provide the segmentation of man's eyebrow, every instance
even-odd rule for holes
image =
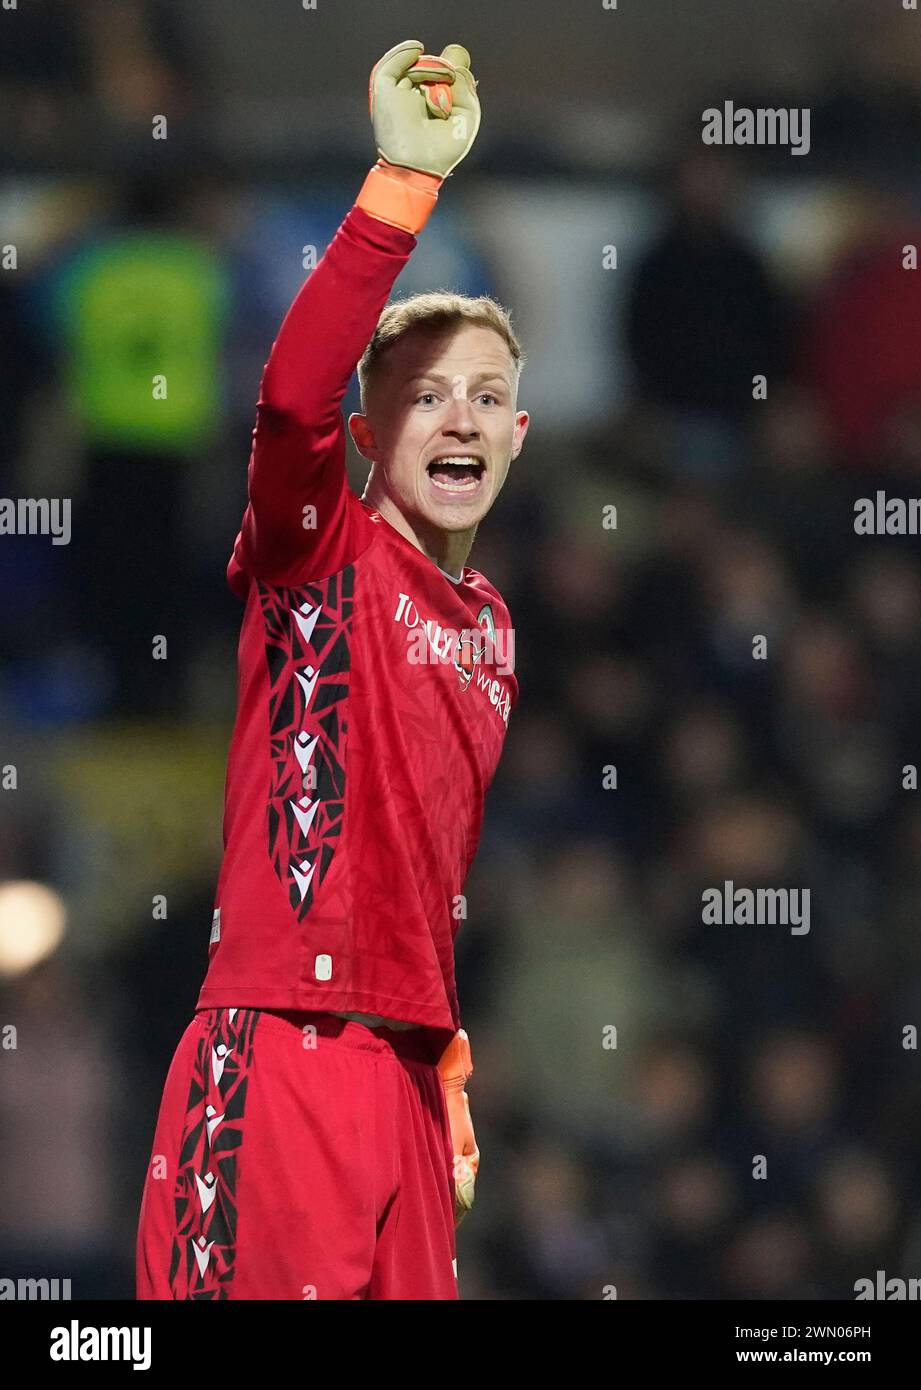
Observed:
[[[468,379],[474,383],[488,381],[498,381],[507,386],[509,381],[500,369],[479,371]],[[449,378],[437,372],[417,373],[408,379],[408,384],[425,380],[438,382],[444,384],[451,384],[456,377]],[[463,375],[461,372],[455,375]]]

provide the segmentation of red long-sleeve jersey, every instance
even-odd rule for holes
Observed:
[[[512,651],[509,614],[497,590],[469,566],[455,582],[349,489],[345,467],[345,430],[341,405],[349,380],[417,238],[353,207],[287,313],[263,375],[249,470],[248,504],[228,569],[229,584],[246,601],[238,657],[238,707],[226,779],[223,861],[216,894],[208,968],[197,1006],[366,1012],[455,1032],[459,1024],[452,945],[463,912],[459,897],[480,836],[484,797],[495,770],[518,689],[506,655]]]

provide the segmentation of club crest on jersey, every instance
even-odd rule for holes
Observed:
[[[460,633],[454,660],[454,666],[459,675],[461,686],[464,690],[468,687],[472,679],[475,666],[483,659],[487,644],[485,638],[478,643],[470,631]]]
[[[505,648],[511,646],[513,635],[511,628],[501,634],[509,640],[500,645],[491,603],[484,603],[477,616],[478,627],[459,631],[443,628],[439,622],[423,619],[409,595],[400,593],[393,621],[403,624],[413,641],[409,659],[414,664],[451,663],[457,673],[461,688],[466,691],[473,683],[489,700],[503,721],[507,723],[511,705],[511,696],[506,686],[494,676],[513,670],[513,666],[504,664],[509,658]],[[489,667],[498,667],[494,674]]]

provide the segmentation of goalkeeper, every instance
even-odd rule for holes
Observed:
[[[371,115],[379,157],[321,261],[294,300],[270,353],[261,384],[248,476],[248,502],[227,572],[243,604],[237,710],[226,779],[223,861],[217,886],[206,979],[166,1079],[142,1201],[137,1247],[137,1290],[141,1299],[457,1299],[455,1227],[472,1203],[478,1159],[465,1083],[473,1068],[456,996],[453,947],[465,878],[480,835],[484,795],[496,769],[516,694],[509,613],[496,589],[466,562],[476,534],[524,441],[529,417],[516,406],[522,354],[507,314],[494,300],[437,292],[385,305],[449,176],[478,134],[480,110],[468,53],[455,44],[433,58],[409,41],[388,52],[371,72]],[[371,468],[361,499],[347,485],[342,401],[357,364],[362,408],[348,420],[352,440]]]

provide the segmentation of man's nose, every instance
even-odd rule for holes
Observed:
[[[460,397],[453,397],[446,422],[444,428],[446,433],[455,433],[470,436],[476,436],[478,432],[475,418],[470,403],[465,396]]]

